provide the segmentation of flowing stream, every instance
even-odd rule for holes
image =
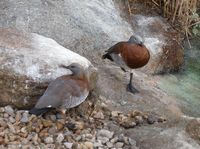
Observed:
[[[175,74],[165,75],[160,82],[159,86],[167,92],[167,93],[177,97],[180,101],[181,102],[184,114],[188,115],[189,116],[200,117],[200,44],[199,39],[195,39],[191,41],[192,49],[188,49],[188,45],[185,45],[185,63],[184,68],[182,72],[178,74]]]

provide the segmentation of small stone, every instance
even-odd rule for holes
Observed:
[[[56,121],[56,116],[52,114],[51,116],[50,114],[50,118],[52,121]]]
[[[136,141],[130,138],[128,140],[130,145],[132,146],[136,146]]]
[[[81,137],[80,135],[76,137],[75,140],[78,142],[82,139],[82,135]],[[84,139],[83,138],[83,140],[84,140]]]
[[[61,143],[64,139],[64,137],[62,133],[59,133],[56,139],[56,142]]]
[[[11,116],[9,118],[9,122],[14,123],[15,123],[15,119]]]
[[[130,114],[133,119],[135,116],[142,116],[142,112],[134,110],[134,112],[133,110]]]
[[[166,121],[166,118],[163,117],[159,117],[158,120],[158,122],[162,123]]]
[[[123,113],[119,111],[118,111],[112,111],[111,114],[112,117],[118,117],[120,113],[121,114]]]
[[[136,124],[142,124],[144,122],[142,116],[135,116],[135,120]]]
[[[20,121],[23,123],[27,123],[29,121],[28,116],[29,114],[26,112],[25,111],[22,115],[22,117]]]
[[[54,127],[49,128],[48,132],[50,133],[48,134],[52,134],[52,135],[56,133],[57,132],[57,128],[53,126]]]
[[[56,125],[57,129],[60,130],[64,128],[64,124],[62,122],[58,121],[57,120]]]
[[[21,118],[21,112],[17,111],[16,114],[15,118],[16,122],[19,122]]]
[[[88,139],[92,139],[93,137],[93,135],[91,134],[85,134],[85,137]]]
[[[12,107],[11,106],[7,106],[3,109],[5,109],[5,112],[11,116],[14,116],[14,111]]]
[[[87,141],[87,142],[84,143],[84,144],[87,148],[88,149],[93,149],[93,145],[94,146],[92,142]]]
[[[148,124],[154,124],[157,120],[156,116],[152,114],[150,114],[147,119]]]
[[[34,142],[37,142],[38,140],[38,134],[36,133],[32,135],[34,136],[30,139]]]
[[[68,142],[64,142],[64,144],[67,149],[71,149],[73,145],[73,143]]]
[[[55,149],[55,144],[48,144],[45,146],[49,149]]]
[[[20,131],[23,133],[27,133],[26,127],[22,127]]]
[[[97,141],[99,142],[94,142],[94,147],[97,147],[95,148],[99,147],[98,148],[103,146],[101,142],[102,141]]]
[[[5,108],[4,107],[0,107],[0,113],[4,113],[5,112]]]
[[[108,142],[109,140],[109,138],[105,137],[98,136],[97,139],[103,143],[104,144]]]
[[[114,146],[117,148],[122,148],[124,145],[124,143],[122,142],[117,142]]]
[[[6,142],[4,142],[4,138],[0,136],[0,145],[2,145]]]
[[[104,119],[104,115],[103,112],[99,111],[97,113],[96,111],[93,115],[94,118],[99,119]]]
[[[106,143],[106,144],[108,148],[112,148],[113,147],[113,143],[109,142]]]
[[[13,125],[12,124],[8,124],[9,129],[11,133],[16,133],[16,131]]]
[[[54,142],[52,137],[46,137],[44,140],[45,143],[48,144],[52,144]]]
[[[44,127],[51,127],[53,123],[52,122],[51,120],[42,119],[42,123]]]
[[[6,128],[7,127],[7,123],[2,119],[1,121],[0,119],[0,126]]]
[[[118,141],[118,137],[115,137],[109,141],[112,143],[116,143]]]
[[[111,132],[105,129],[100,129],[102,130],[98,131],[98,136],[106,137],[110,139],[111,138],[113,137],[114,133],[115,132]]]
[[[4,118],[8,118],[9,116],[9,114],[8,113],[4,113],[3,116]]]
[[[84,127],[84,123],[82,122],[68,122],[66,125],[69,130],[82,130]]]

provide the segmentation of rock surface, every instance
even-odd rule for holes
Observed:
[[[99,54],[100,54],[114,44],[120,41],[127,41],[131,35],[136,33],[140,36],[151,52],[151,59],[149,63],[145,68],[151,73],[165,72],[177,70],[179,69],[183,61],[183,55],[182,50],[178,43],[174,40],[176,35],[173,30],[162,18],[145,16],[138,16],[130,17],[131,19],[130,23],[126,20],[127,16],[121,12],[121,6],[122,1],[102,0],[92,0],[94,1],[86,0],[82,1],[76,0],[50,1],[44,0],[31,2],[23,0],[10,0],[10,2],[4,1],[0,2],[1,17],[0,20],[0,27],[13,27],[18,29],[36,33],[52,38],[64,46],[78,53],[87,57],[91,62],[95,63],[102,64]]]
[[[0,105],[4,105],[8,104],[17,106],[19,108],[26,108],[35,104],[36,101],[42,94],[50,81],[62,75],[70,74],[71,72],[58,66],[62,64],[67,65],[76,62],[82,65],[88,73],[89,81],[92,77],[91,83],[91,87],[95,83],[96,71],[92,64],[85,58],[61,46],[53,40],[33,33],[31,34],[12,29],[0,28],[0,56],[1,54],[0,63],[0,101],[1,99]]]

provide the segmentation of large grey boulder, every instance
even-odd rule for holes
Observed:
[[[96,70],[90,62],[90,61],[76,53],[69,50],[63,47],[53,40],[34,33],[28,33],[20,31],[14,29],[10,29],[0,28],[0,105],[5,105],[9,104],[14,105],[19,108],[27,108],[35,104],[36,100],[42,95],[47,86],[49,82],[57,77],[71,73],[69,70],[59,67],[60,64],[68,65],[74,62],[80,63],[85,69],[88,73],[88,77],[90,80],[90,85],[93,90],[96,77]]]
[[[164,23],[162,19],[156,18],[139,16],[134,18],[130,17],[129,19],[132,24],[128,22],[121,8],[125,6],[122,1],[104,0],[60,0],[56,1],[52,0],[12,0],[6,1],[0,1],[0,27],[13,27],[19,29],[40,34],[53,39],[65,47],[70,49],[88,58],[93,63],[102,65],[101,54],[102,56],[103,51],[107,49],[114,44],[120,41],[127,41],[131,35],[137,33],[140,35],[150,50],[151,54],[151,60],[144,70],[150,73],[154,73],[174,71],[179,69],[183,61],[183,56],[181,48],[178,43],[174,41],[173,36],[168,36],[173,32],[169,32],[169,30],[174,30],[169,26],[167,26],[165,21]]]

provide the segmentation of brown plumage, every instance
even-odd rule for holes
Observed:
[[[71,70],[72,71],[72,75],[65,75],[57,78],[49,84],[48,88],[47,89],[41,98],[39,99],[34,108],[29,111],[31,114],[40,115],[53,108],[57,108],[58,109],[64,113],[68,108],[72,108],[82,103],[87,97],[89,93],[89,86],[87,78],[83,69],[80,65],[76,64],[72,64],[68,66],[62,66],[64,67]]]
[[[120,42],[116,44],[107,50],[106,52],[107,53],[102,56],[103,59],[107,59],[106,58],[112,61],[113,61],[120,66],[123,71],[126,71],[126,69],[134,69],[139,68],[145,66],[148,62],[150,58],[150,54],[149,51],[142,42],[138,40],[139,39],[134,36],[131,36],[128,42]],[[132,73],[130,73],[130,81],[128,85],[127,90],[133,93],[139,92],[134,88],[134,87],[132,84]]]

